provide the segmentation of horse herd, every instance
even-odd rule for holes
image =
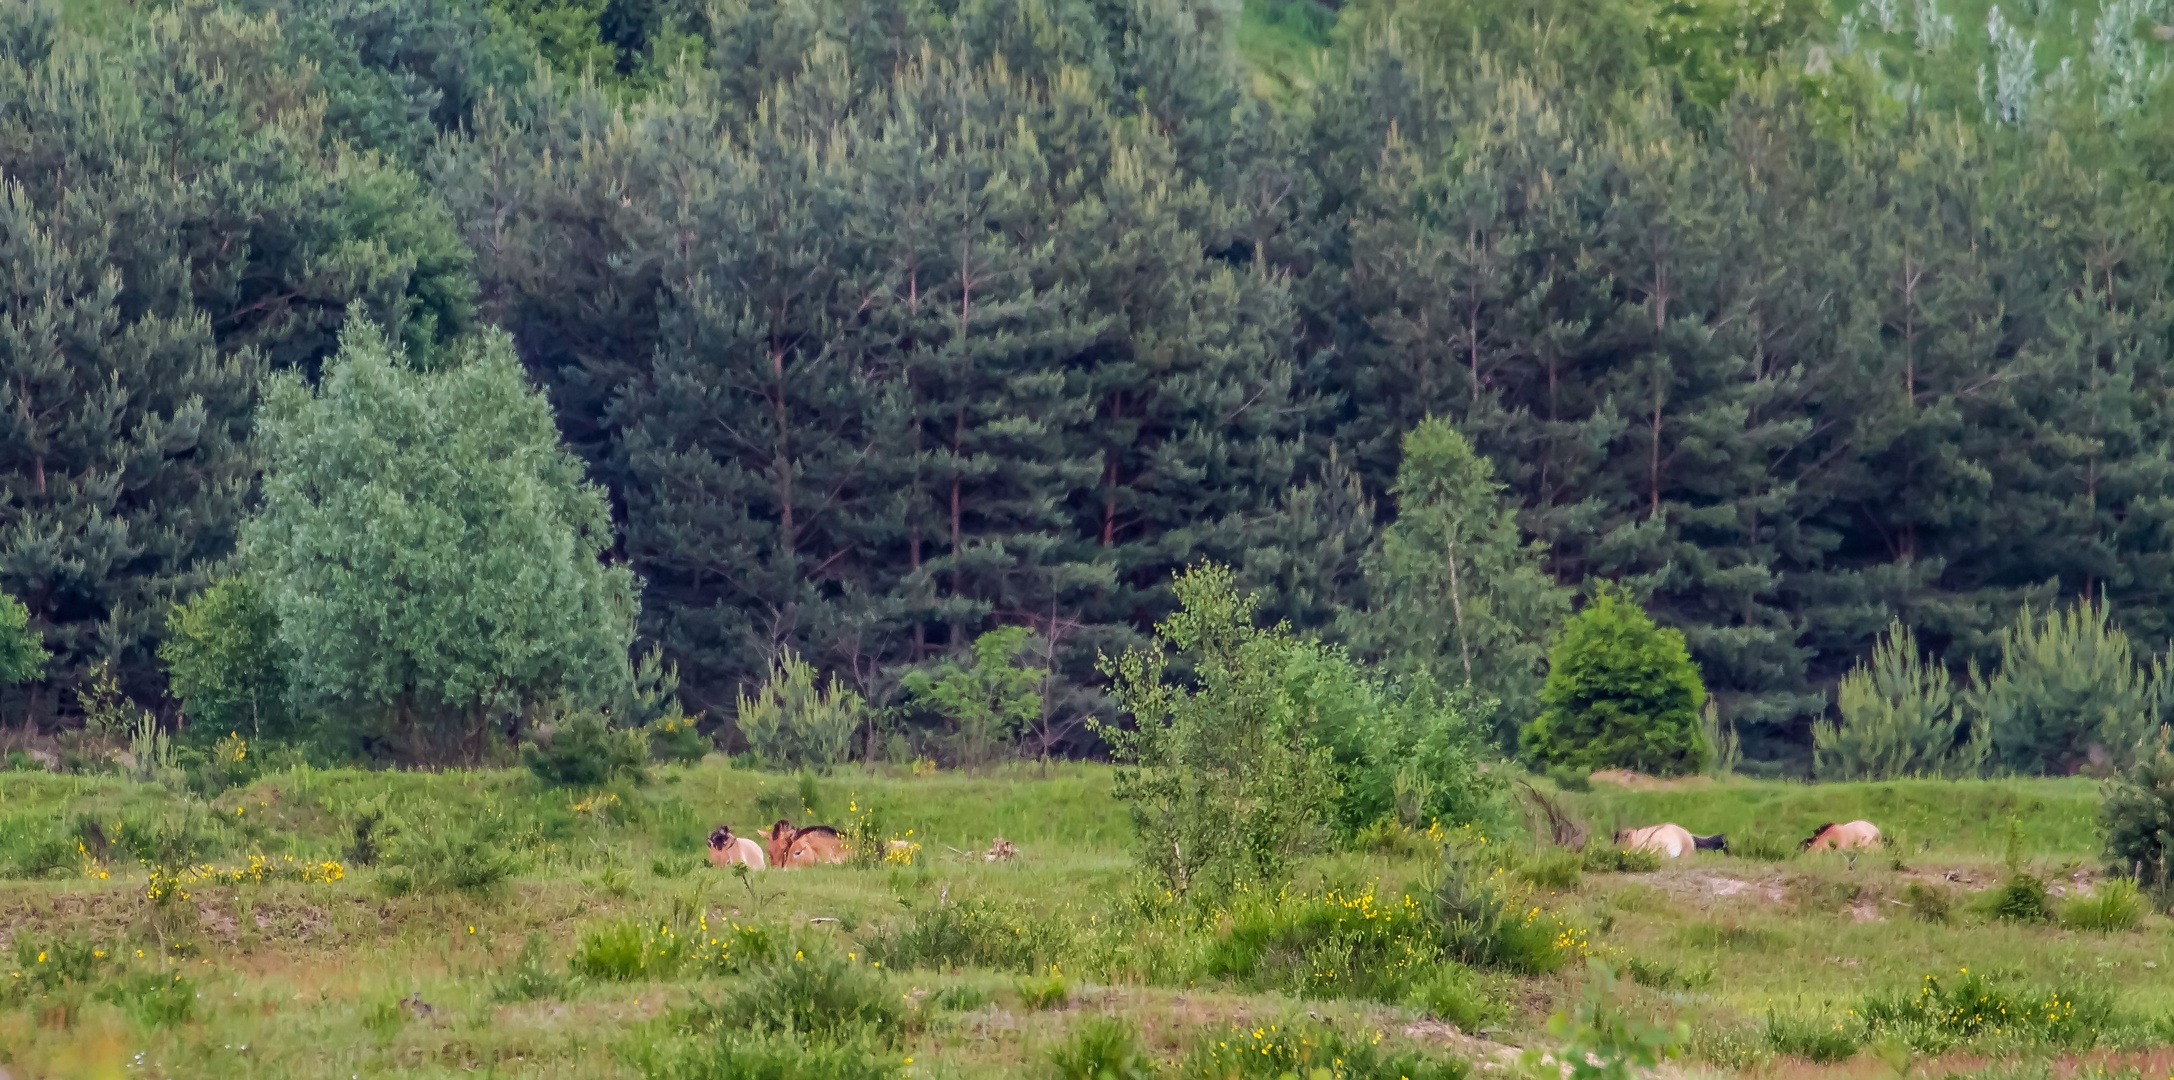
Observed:
[[[787,869],[846,862],[848,850],[835,827],[827,825],[796,827],[788,820],[780,819],[767,831],[764,844],[734,834],[729,825],[719,824],[707,839],[710,864],[719,867],[742,864],[756,870],[772,867]],[[1726,834],[1697,835],[1675,823],[1618,830],[1613,841],[1620,850],[1652,852],[1672,860],[1699,850],[1729,851]],[[1883,839],[1878,828],[1868,821],[1858,820],[1840,824],[1823,823],[1799,846],[1801,850],[1839,850],[1877,847]]]
[[[1614,836],[1615,845],[1621,850],[1651,852],[1670,859],[1678,858],[1697,850],[1729,851],[1726,834],[1699,836],[1672,822],[1644,827],[1619,830]],[[1799,846],[1800,850],[1831,850],[1870,848],[1882,843],[1879,829],[1868,821],[1857,820],[1841,824],[1823,823]]]
[[[787,869],[818,865],[843,863],[847,857],[846,845],[833,825],[817,825],[795,828],[790,821],[781,818],[769,830],[762,845],[751,838],[736,836],[728,825],[719,824],[708,838],[708,857],[713,866],[723,867],[740,863],[758,871],[771,866]]]

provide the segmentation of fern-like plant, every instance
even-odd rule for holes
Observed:
[[[1966,777],[1982,772],[1991,747],[1987,725],[1970,725],[1956,704],[1950,676],[1942,665],[1925,661],[1912,629],[1896,620],[1877,643],[1869,663],[1862,662],[1843,678],[1836,694],[1841,723],[1824,720],[1814,723],[1814,769],[1821,780],[1889,779],[1912,776]]]

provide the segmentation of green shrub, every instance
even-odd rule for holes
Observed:
[[[1927,974],[1916,991],[1866,997],[1855,1010],[1872,1033],[1893,1033],[1921,1053],[1936,1055],[1979,1036],[1994,1035],[2011,1041],[2076,1049],[2093,1044],[2112,1018],[2112,998],[2104,993],[2059,989],[2017,990],[1963,969],[1953,981]]]
[[[1545,770],[1545,774],[1551,782],[1562,791],[1583,793],[1592,791],[1591,780],[1592,768],[1588,767],[1581,768],[1558,764],[1550,766]]]
[[[1578,884],[1585,859],[1584,853],[1560,848],[1553,848],[1538,852],[1520,862],[1515,875],[1535,887],[1555,889],[1572,889]]]
[[[1680,1022],[1668,1029],[1641,1020],[1626,1011],[1617,999],[1617,977],[1612,970],[1594,960],[1582,1002],[1573,1010],[1557,1013],[1549,1019],[1548,1031],[1558,1042],[1551,1055],[1537,1047],[1527,1049],[1519,1061],[1529,1076],[1563,1077],[1567,1080],[1628,1080],[1648,1074],[1669,1059],[1679,1056],[1689,1037],[1688,1026]]]
[[[1661,853],[1645,850],[1626,850],[1615,847],[1611,844],[1596,843],[1588,846],[1583,853],[1582,866],[1585,871],[1597,873],[1646,873],[1658,870],[1664,861]]]
[[[1443,1021],[1449,1022],[1468,1034],[1475,1034],[1506,1022],[1510,1018],[1505,996],[1489,989],[1472,969],[1452,962],[1444,962],[1434,966],[1432,970],[1415,983],[1407,999],[1408,1003]]]
[[[570,971],[582,977],[606,981],[631,981],[669,977],[678,971],[690,954],[690,942],[662,921],[654,924],[627,919],[584,932],[569,961]]]
[[[94,996],[98,999],[118,1005],[136,1024],[145,1027],[161,1027],[182,1024],[194,1019],[198,990],[195,981],[175,972],[137,972],[112,981],[101,987]]]
[[[1447,957],[1475,967],[1500,968],[1527,974],[1546,974],[1560,969],[1581,948],[1583,935],[1554,915],[1528,905],[1510,891],[1499,870],[1491,876],[1481,874],[1476,866],[1461,857],[1447,858],[1433,897],[1434,913]]]
[[[549,942],[541,932],[531,931],[515,959],[491,980],[489,993],[492,1001],[500,1003],[517,1003],[559,997],[567,987],[565,978],[553,970],[549,962]]]
[[[1324,1021],[1237,1027],[1200,1038],[1174,1073],[1181,1080],[1281,1080],[1288,1077],[1330,1077],[1336,1080],[1465,1080],[1470,1067],[1461,1059],[1410,1050],[1384,1050],[1376,1032],[1348,1035]]]
[[[206,731],[250,731],[252,738],[292,738],[303,734],[288,706],[289,653],[279,640],[278,619],[254,580],[245,575],[231,575],[213,582],[200,593],[169,610],[167,640],[158,648],[173,692],[192,725]]]
[[[2060,914],[2062,924],[2073,929],[2102,933],[2135,929],[2140,924],[2145,908],[2134,880],[2118,877],[2107,880],[2093,895],[2074,898],[2064,905]]]
[[[969,896],[961,901],[916,909],[898,922],[873,932],[864,940],[869,957],[891,968],[932,967],[936,968],[979,967],[1010,971],[1033,971],[1065,958],[1072,944],[1072,927],[1057,918],[1035,914],[1016,902]]]
[[[1840,725],[1822,719],[1813,724],[1815,772],[1821,780],[1878,780],[1922,776],[1973,777],[1983,770],[1992,746],[1987,725],[1969,725],[1953,700],[1952,681],[1945,664],[1925,662],[1912,629],[1896,620],[1877,644],[1869,663],[1861,662],[1842,679],[1837,691]]]
[[[1698,715],[1707,697],[1680,631],[1657,627],[1646,613],[1618,589],[1603,586],[1569,622],[1550,654],[1549,673],[1540,695],[1546,709],[1520,735],[1520,748],[1529,759],[1544,767],[1629,768],[1661,777],[1702,772],[1712,753],[1702,734]]]
[[[753,975],[715,1004],[697,1006],[689,1016],[695,1028],[797,1037],[813,1044],[848,1045],[864,1039],[891,1046],[904,1032],[907,1018],[889,985],[877,970],[825,949],[801,949],[755,969]]]
[[[1422,976],[1440,952],[1438,927],[1418,900],[1408,896],[1383,902],[1371,888],[1358,893],[1278,894],[1247,893],[1236,896],[1225,910],[1215,913],[1216,931],[1201,955],[1199,975],[1232,980],[1248,987],[1281,990],[1301,997],[1350,998],[1396,1001],[1408,994],[1412,979]]]
[[[752,752],[770,767],[827,769],[847,760],[853,737],[865,720],[865,703],[858,694],[842,686],[834,674],[827,685],[818,685],[816,670],[788,647],[779,654],[767,679],[753,698],[740,694],[735,715],[737,725]]]
[[[641,777],[651,756],[642,731],[612,727],[603,713],[580,709],[563,717],[536,741],[522,746],[522,759],[530,771],[546,784],[564,787],[593,788],[622,777]]]
[[[964,664],[947,657],[932,668],[911,669],[903,678],[902,687],[916,706],[938,715],[950,726],[953,751],[961,764],[976,765],[989,761],[1001,753],[1012,754],[1015,739],[1044,715],[1043,689],[1049,671],[1019,663],[1033,640],[1033,630],[1025,626],[1006,626],[981,634],[974,641]]]
[[[1071,989],[1069,981],[1058,971],[1053,968],[1045,974],[1023,977],[1015,983],[1015,990],[1023,1006],[1030,1010],[1039,1011],[1061,1008],[1068,1002]]]
[[[1865,1040],[1863,1026],[1853,1021],[1838,1021],[1812,1017],[1789,1016],[1770,1011],[1766,1016],[1765,1037],[1767,1045],[1776,1053],[1802,1058],[1816,1064],[1828,1064],[1844,1061],[1854,1056]]]
[[[1925,921],[1944,924],[1952,920],[1952,896],[1946,889],[1920,882],[1911,882],[1904,888],[1902,900],[1911,910],[1914,917]]]
[[[1160,1071],[1142,1045],[1136,1028],[1122,1017],[1088,1017],[1076,1025],[1064,1041],[1050,1051],[1049,1059],[1058,1080],[1156,1080]]]
[[[1987,914],[1994,918],[2009,921],[2036,923],[2048,921],[2052,915],[2046,887],[2042,880],[2025,871],[2018,870],[2011,873],[2001,884],[1986,892],[1980,902]]]
[[[1738,1025],[1706,1023],[1697,1027],[1688,1048],[1688,1055],[1697,1061],[1737,1073],[1750,1073],[1763,1067],[1770,1061],[1773,1051],[1766,1038],[1766,1027],[1762,1025]]]
[[[497,889],[517,873],[521,862],[506,842],[501,820],[488,818],[466,827],[447,823],[436,829],[404,831],[391,845],[379,883],[390,893],[457,891],[483,894]]]
[[[723,1028],[702,1039],[667,1047],[650,1047],[637,1056],[637,1065],[647,1080],[897,1080],[904,1075],[904,1065],[898,1055],[881,1051],[864,1039],[813,1043],[779,1034],[750,1034]]]

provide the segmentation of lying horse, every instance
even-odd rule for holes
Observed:
[[[1678,825],[1667,823],[1647,827],[1621,830],[1615,834],[1614,842],[1619,849],[1629,851],[1650,851],[1671,859],[1681,857],[1695,850],[1717,850],[1727,853],[1727,842],[1725,834],[1706,836],[1695,835]]]
[[[771,864],[781,869],[827,864],[843,863],[846,859],[846,846],[834,827],[826,825],[815,825],[796,829],[789,821],[781,819],[772,826],[768,838],[768,851]]]
[[[735,836],[728,825],[721,824],[708,836],[708,856],[712,866],[723,867],[735,864],[743,864],[754,870],[765,869],[767,864],[763,848],[751,839]]]
[[[1877,827],[1865,820],[1857,820],[1842,824],[1826,823],[1819,826],[1809,838],[1800,844],[1800,850],[1829,850],[1871,848],[1879,845],[1883,838]]]

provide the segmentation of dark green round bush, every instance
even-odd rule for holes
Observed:
[[[1658,627],[1642,609],[1616,589],[1604,587],[1567,624],[1550,657],[1550,670],[1541,694],[1546,710],[1523,731],[1519,742],[1525,755],[1543,769],[1627,768],[1659,776],[1683,775],[1702,771],[1711,754],[1697,718],[1707,696],[1680,631]]]

